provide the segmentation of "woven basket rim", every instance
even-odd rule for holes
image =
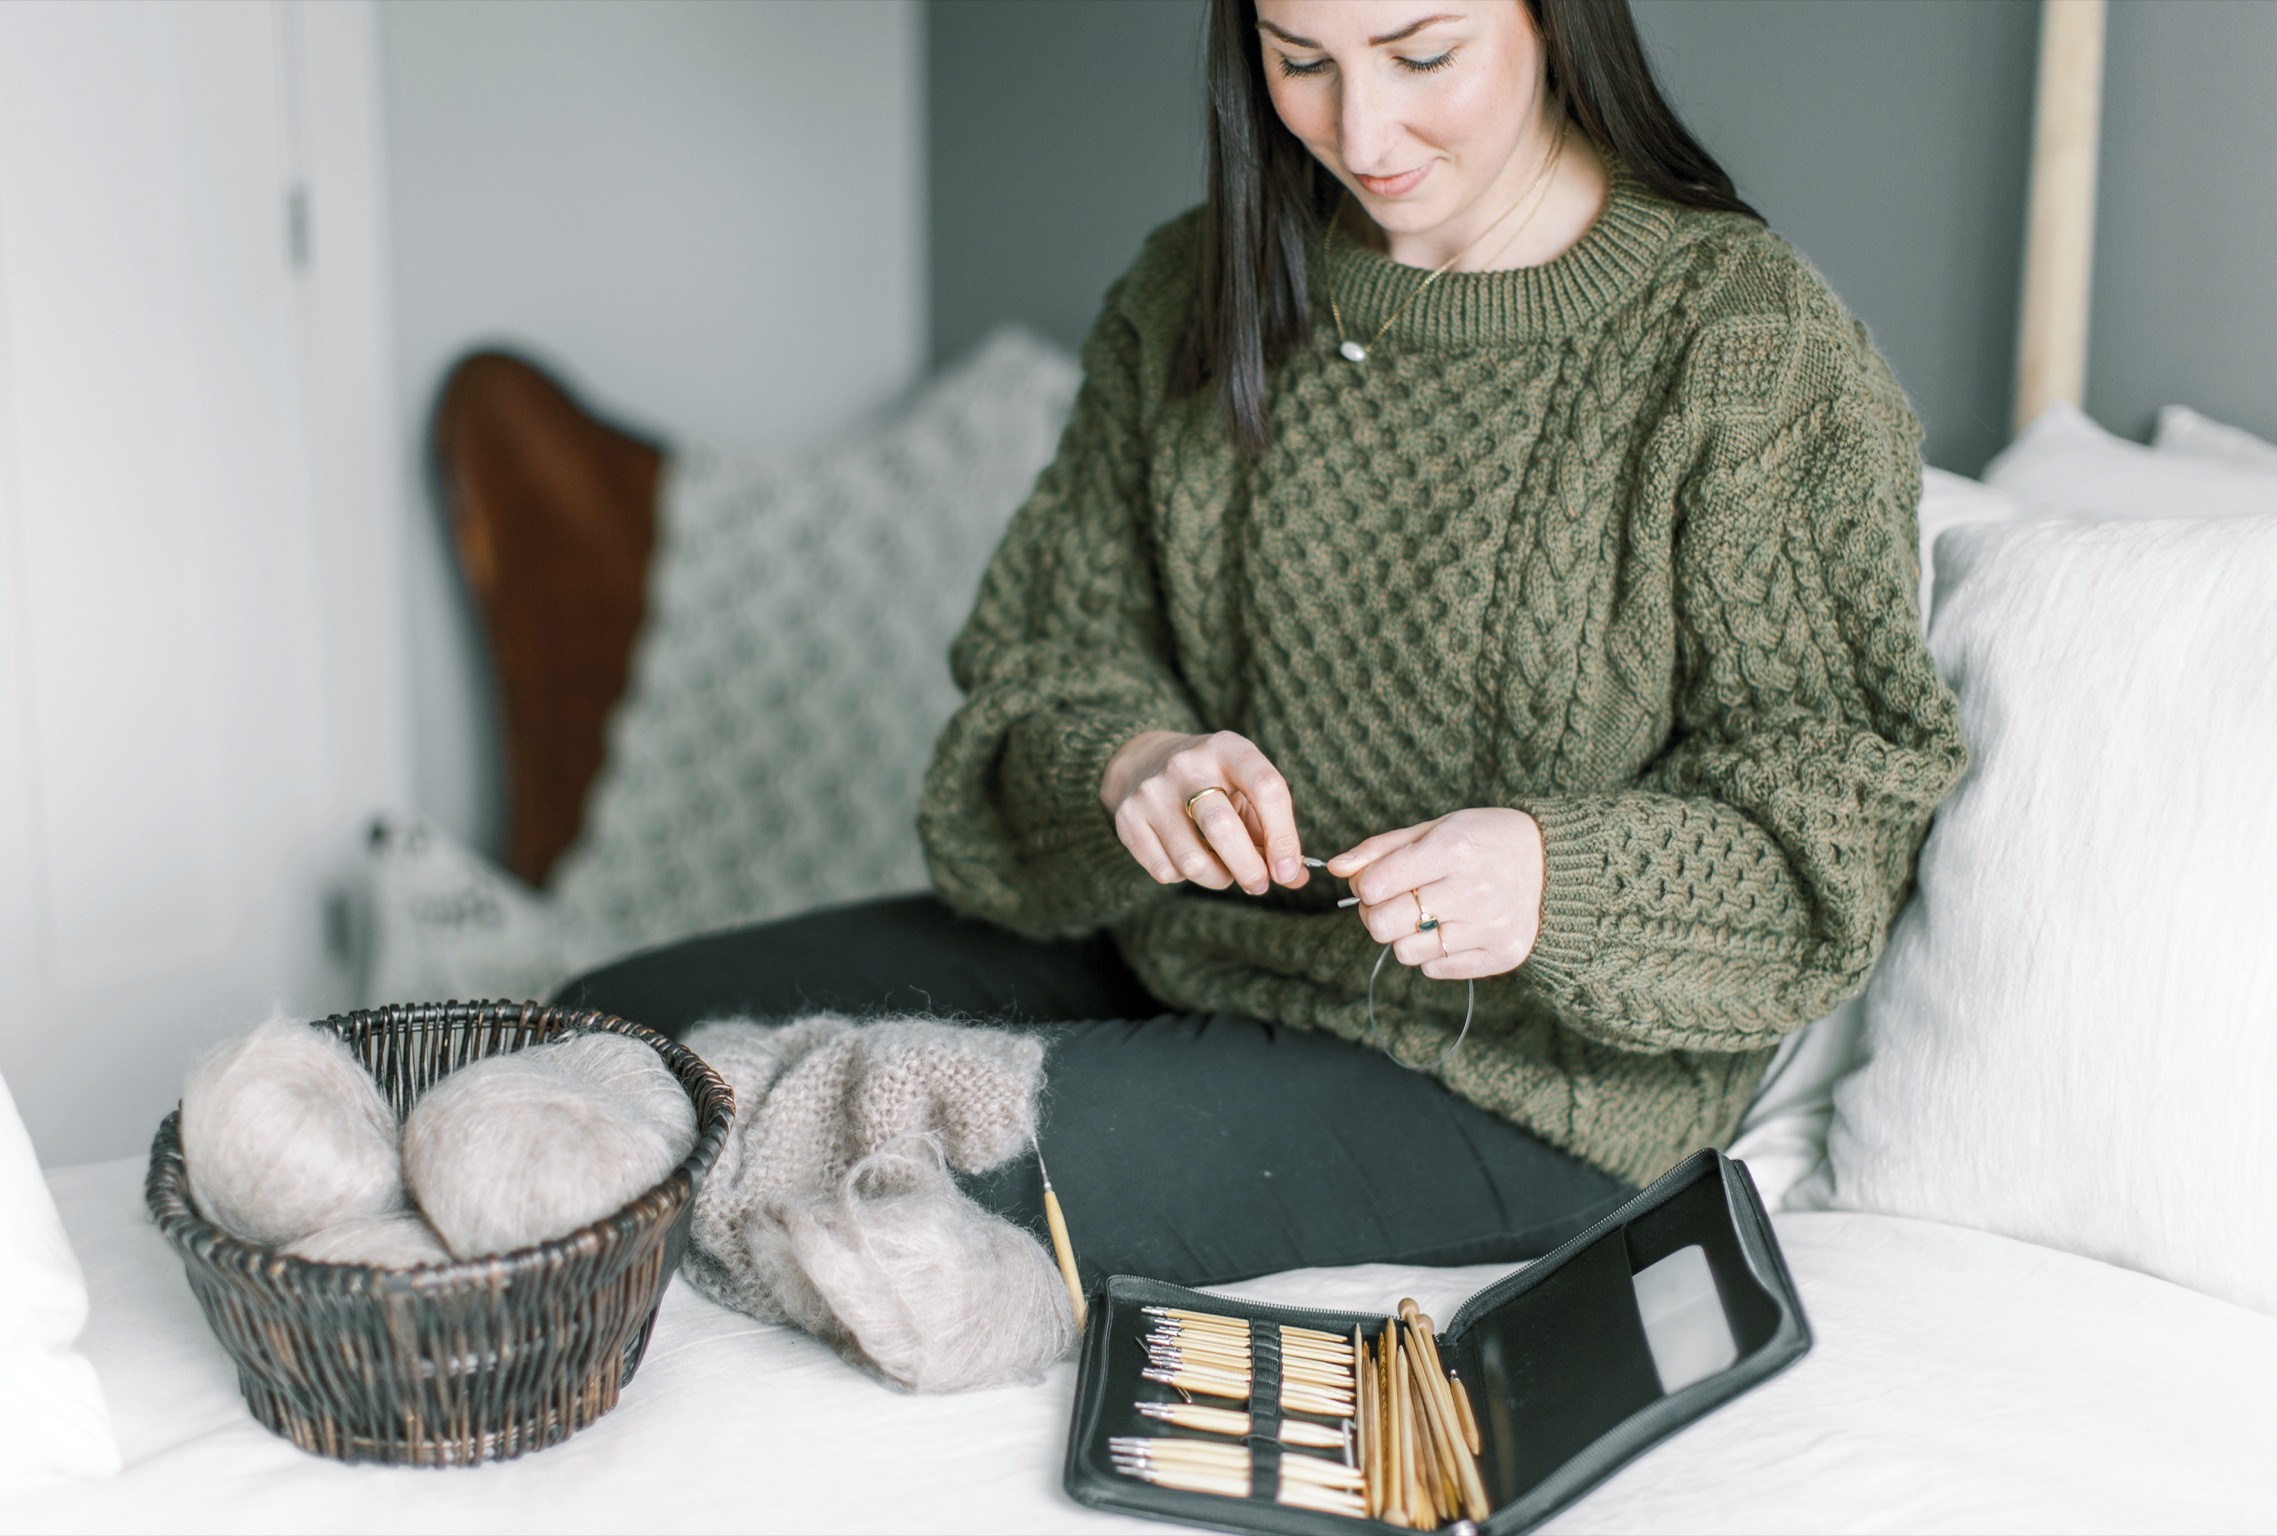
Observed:
[[[345,1036],[342,1026],[372,1021],[399,1022],[407,1015],[457,1009],[527,1024],[555,1015],[561,1024],[560,1034],[607,1032],[628,1035],[657,1050],[689,1097],[698,1117],[698,1135],[689,1153],[665,1178],[621,1207],[560,1237],[500,1254],[399,1269],[358,1263],[312,1260],[244,1240],[202,1218],[190,1200],[179,1130],[180,1102],[162,1120],[154,1138],[144,1201],[161,1234],[178,1250],[216,1267],[286,1277],[313,1293],[349,1298],[376,1292],[424,1295],[501,1288],[520,1276],[542,1274],[573,1257],[599,1251],[605,1244],[604,1228],[639,1218],[638,1207],[655,1205],[654,1218],[666,1225],[693,1197],[722,1150],[734,1117],[733,1092],[717,1072],[687,1047],[652,1028],[600,1010],[571,1008],[528,1000],[452,1000],[436,1003],[394,1003],[332,1015],[310,1023]],[[718,1096],[707,1110],[684,1070],[718,1088]]]

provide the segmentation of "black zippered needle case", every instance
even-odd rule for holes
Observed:
[[[1437,1333],[1439,1354],[1470,1388],[1483,1442],[1478,1467],[1494,1512],[1478,1529],[1497,1536],[1529,1530],[1663,1439],[1784,1368],[1809,1350],[1811,1339],[1799,1299],[1747,1169],[1711,1148],[1686,1159],[1616,1212],[1545,1257],[1473,1295]],[[1277,1504],[1279,1396],[1260,1350],[1258,1395],[1250,1402],[1252,1495],[1239,1499],[1161,1487],[1120,1475],[1109,1457],[1112,1436],[1163,1434],[1166,1427],[1134,1411],[1138,1400],[1176,1400],[1172,1390],[1143,1379],[1147,1306],[1173,1306],[1348,1334],[1356,1324],[1374,1333],[1382,1316],[1255,1304],[1132,1276],[1115,1276],[1094,1299],[1085,1333],[1064,1476],[1068,1493],[1083,1504],[1210,1527],[1304,1536],[1345,1536],[1374,1522]],[[1737,1354],[1729,1365],[1670,1394],[1662,1391],[1631,1276],[1695,1243],[1703,1249]]]

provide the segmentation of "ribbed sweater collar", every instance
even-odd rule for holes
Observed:
[[[1429,347],[1464,347],[1545,340],[1583,327],[1639,285],[1651,271],[1678,222],[1679,209],[1652,194],[1622,168],[1613,169],[1605,207],[1582,238],[1556,259],[1535,267],[1479,273],[1447,273],[1399,311],[1386,339]],[[1309,272],[1314,304],[1314,333],[1334,345],[1336,326],[1330,311],[1328,279],[1331,271],[1346,335],[1365,344],[1430,275],[1427,270],[1401,264],[1339,235],[1335,237],[1332,267],[1324,268],[1322,245],[1313,242]]]

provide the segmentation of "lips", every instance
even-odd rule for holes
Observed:
[[[1427,163],[1412,170],[1389,176],[1371,176],[1354,172],[1354,178],[1364,191],[1376,197],[1397,198],[1417,188],[1429,173],[1431,166]]]

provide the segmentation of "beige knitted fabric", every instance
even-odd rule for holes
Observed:
[[[820,1015],[776,1027],[729,1019],[698,1025],[685,1042],[725,1077],[736,1097],[737,1116],[721,1155],[697,1193],[685,1273],[712,1299],[769,1321],[789,1321],[827,1340],[846,1357],[909,1390],[958,1390],[1032,1378],[1075,1342],[1071,1304],[1050,1254],[1033,1235],[978,1206],[957,1188],[947,1169],[986,1172],[1027,1149],[1034,1131],[1044,1055],[1041,1037],[909,1017],[857,1024],[838,1016]]]
[[[1139,731],[1233,729],[1256,741],[1289,779],[1307,851],[1320,854],[1466,806],[1518,806],[1541,821],[1549,859],[1545,928],[1526,966],[1478,986],[1478,1024],[1442,1075],[1454,1090],[1621,1176],[1644,1181],[1693,1148],[1727,1139],[1779,1038],[1860,987],[1881,947],[1931,815],[1966,763],[1954,705],[1920,641],[1914,568],[1919,426],[1867,336],[1795,252],[1750,220],[1677,208],[1617,174],[1606,210],[1572,251],[1534,270],[1447,276],[1412,300],[1362,367],[1338,359],[1314,256],[1315,334],[1273,377],[1273,444],[1254,465],[1239,462],[1207,398],[1173,398],[1169,385],[1195,304],[1198,219],[1166,225],[1112,293],[1085,351],[1086,380],[1057,457],[1015,519],[952,655],[967,700],[938,745],[920,817],[936,886],[954,906],[1037,936],[1109,927],[1146,984],[1167,1002],[1361,1035],[1372,944],[1328,881],[1258,899],[1157,886],[1120,846],[1097,791],[1107,758]],[[1461,1017],[1464,989],[1389,966],[1378,1005],[1405,1056],[1434,1057]],[[1370,337],[1425,275],[1340,243],[1334,271],[1346,327]]]

